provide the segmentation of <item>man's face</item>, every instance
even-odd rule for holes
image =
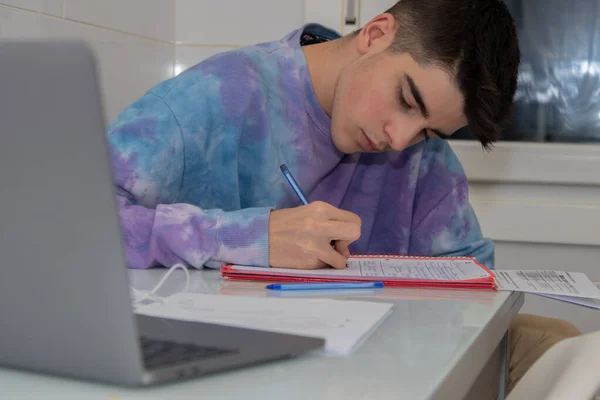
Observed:
[[[468,123],[463,113],[463,97],[447,72],[435,66],[422,67],[408,54],[393,54],[388,51],[373,51],[364,54],[346,66],[340,75],[334,94],[332,112],[332,138],[337,148],[343,153],[372,152],[391,150],[402,150],[424,139],[425,135],[431,137],[440,136],[445,138]]]

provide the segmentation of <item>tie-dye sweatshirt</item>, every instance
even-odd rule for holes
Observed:
[[[362,220],[361,237],[349,247],[352,253],[391,253],[421,255],[472,255],[488,267],[493,268],[493,244],[482,237],[477,219],[469,203],[467,181],[459,161],[445,140],[431,139],[399,152],[343,154],[333,144],[330,132],[330,118],[318,103],[299,41],[304,33],[335,34],[318,25],[309,24],[291,33],[281,40],[224,52],[207,59],[177,76],[155,86],[121,113],[110,125],[108,136],[112,155],[126,256],[130,269],[181,264],[194,267],[217,267],[228,262],[268,267],[268,223],[271,210],[299,206],[299,201],[279,169],[280,164],[287,164],[310,201],[321,200],[359,215]]]

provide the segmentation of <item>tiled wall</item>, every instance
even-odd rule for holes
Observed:
[[[216,53],[246,45],[278,39],[307,22],[314,22],[322,24],[340,32],[344,32],[343,18],[347,0],[237,0],[226,3],[222,0],[176,0],[176,73],[187,68]],[[359,26],[394,4],[398,0],[364,0],[359,3]]]
[[[173,75],[175,47],[173,42],[175,29],[174,0],[0,0],[0,39],[10,39],[23,38],[32,39],[45,38],[56,39],[60,38],[83,39],[90,43],[94,49],[98,59],[101,83],[103,91],[107,122],[116,116],[116,114],[156,83]]]
[[[97,53],[107,122],[156,83],[168,78],[218,52],[256,43],[278,39],[307,22],[317,22],[343,32],[343,16],[346,0],[232,0],[228,2],[221,0],[0,0],[0,39],[74,38],[88,41]],[[361,2],[361,23],[392,4],[396,0],[370,0]]]
[[[304,0],[246,0],[230,1],[227,5],[221,0],[176,0],[176,72],[185,69],[216,53],[238,47],[265,41],[276,40],[304,23]],[[339,5],[341,0],[332,0]],[[322,1],[326,4],[329,0]]]
[[[118,113],[152,86],[218,52],[263,41],[278,39],[307,21],[315,21],[339,29],[342,20],[341,15],[343,0],[233,0],[228,3],[221,0],[0,0],[0,40],[21,38],[34,39],[57,39],[61,38],[82,39],[91,44],[97,54],[107,122],[113,119]]]

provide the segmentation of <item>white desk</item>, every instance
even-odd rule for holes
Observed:
[[[523,304],[523,294],[506,292],[484,293],[386,288],[380,296],[352,296],[352,298],[395,303],[395,310],[386,320],[352,356],[340,358],[328,357],[312,354],[289,360],[273,362],[187,381],[146,389],[129,389],[4,369],[0,369],[0,398],[5,399],[100,399],[104,400],[195,399],[328,399],[462,399],[469,392],[482,368],[495,353],[512,319]],[[191,271],[190,291],[228,295],[242,295],[263,296],[268,295],[262,283],[223,282],[217,270]],[[166,271],[158,269],[147,271],[130,271],[132,286],[144,290],[152,289]],[[167,295],[183,289],[184,278],[182,271],[175,271],[158,293]],[[331,291],[322,296],[335,297],[338,293]]]

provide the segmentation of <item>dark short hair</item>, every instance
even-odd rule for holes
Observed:
[[[398,25],[398,31],[389,51],[409,53],[421,65],[436,65],[450,72],[456,80],[456,84],[465,99],[464,110],[470,130],[486,149],[499,138],[502,126],[511,116],[514,95],[516,90],[520,55],[517,33],[514,20],[503,0],[401,0],[385,12],[393,15]]]

